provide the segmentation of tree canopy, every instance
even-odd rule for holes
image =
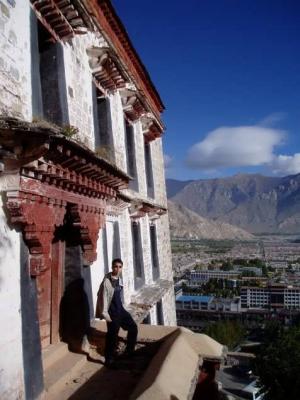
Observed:
[[[244,337],[246,332],[244,327],[240,323],[233,321],[220,321],[215,323],[212,323],[205,328],[204,333],[205,333],[224,345],[225,345],[230,349],[232,349],[241,342]]]
[[[263,390],[266,394],[264,399],[269,400],[298,400],[300,393],[300,325],[286,329],[276,323],[270,323],[265,330],[264,338],[256,359],[256,371],[259,378],[259,382]]]

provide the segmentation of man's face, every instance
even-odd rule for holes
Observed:
[[[116,277],[119,277],[121,274],[123,265],[121,263],[117,262],[115,262],[112,266],[112,275]]]

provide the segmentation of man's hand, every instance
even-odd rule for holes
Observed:
[[[112,321],[108,313],[103,313],[102,315],[106,322],[112,322]]]

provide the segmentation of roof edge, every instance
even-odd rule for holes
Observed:
[[[87,9],[91,11],[95,19],[99,23],[101,32],[114,48],[116,52],[127,66],[134,79],[148,98],[151,105],[158,114],[162,113],[165,107],[159,94],[146,68],[134,47],[128,34],[121,20],[117,14],[110,0],[90,0],[87,2],[86,0],[82,0],[86,6]]]

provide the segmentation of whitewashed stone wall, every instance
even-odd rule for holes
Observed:
[[[140,222],[142,239],[142,250],[144,267],[145,283],[147,285],[151,284],[153,282],[152,275],[152,269],[151,248],[150,241],[149,222],[147,214],[144,218],[140,218]]]
[[[144,140],[144,136],[142,130],[142,125],[140,121],[138,121],[134,124],[135,144],[135,151],[137,167],[137,177],[139,184],[139,193],[142,197],[146,197],[147,195],[146,175],[145,168],[145,161]]]
[[[162,301],[162,306],[164,318],[164,325],[171,326],[176,326],[177,324],[176,314],[175,305],[175,296],[173,288],[169,288],[171,289],[163,296]]]
[[[159,138],[151,142],[151,151],[153,170],[153,174],[155,201],[159,204],[167,207],[166,192],[165,179],[164,166],[163,155],[162,144],[162,140],[163,139]]]
[[[1,400],[24,399],[24,385],[23,368],[22,345],[21,315],[20,292],[20,243],[19,234],[8,227],[3,210],[2,198],[0,196],[0,324],[1,328],[0,347],[0,396]],[[0,192],[2,189],[1,177],[0,179]]]
[[[66,83],[69,117],[69,121],[70,125],[75,126],[79,131],[80,138],[84,144],[91,148],[94,148],[94,134],[93,115],[92,92],[92,76],[90,71],[86,49],[89,45],[85,37],[75,37],[72,41],[71,45],[68,44],[64,45],[64,56]]]
[[[116,160],[116,165],[125,172],[127,169],[127,163],[125,141],[125,133],[124,116],[120,93],[117,91],[109,95],[110,106],[111,114],[112,130],[113,134],[114,148]]]
[[[168,215],[166,214],[159,218],[156,222],[157,226],[157,233],[158,253],[160,269],[160,275],[162,279],[172,280],[173,278],[172,268],[171,249],[170,243],[169,224]]]
[[[149,314],[150,314],[150,321],[151,325],[156,325],[157,323],[157,318],[156,307],[154,307],[156,306],[152,307]]]
[[[106,250],[104,244],[105,243],[104,236],[104,230],[101,230],[99,234],[99,238],[97,244],[97,260],[92,264],[90,269],[91,273],[91,278],[92,290],[94,310],[95,310],[97,299],[97,295],[99,288],[100,285],[104,277],[106,268],[106,253],[105,255]]]
[[[124,294],[124,298],[125,304],[129,304],[131,300],[131,296],[134,292],[134,277],[133,254],[132,239],[131,224],[131,220],[129,215],[128,210],[125,210],[119,218],[120,234],[121,256],[124,263],[123,268],[123,274]]]
[[[15,117],[20,117],[26,120],[31,120],[32,116],[31,97],[31,69],[30,46],[30,8],[29,1],[14,1],[0,0],[0,41],[1,45],[0,58],[0,112]]]

